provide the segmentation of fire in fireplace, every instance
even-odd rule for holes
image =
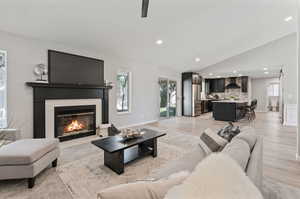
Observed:
[[[85,136],[92,135],[96,134],[96,106],[94,105],[90,105],[86,106],[75,106],[59,107],[55,107],[55,137],[57,137],[62,141]]]
[[[71,123],[66,125],[64,129],[64,133],[68,133],[76,131],[80,131],[84,129],[87,126],[84,123],[84,122],[77,120],[72,120]]]

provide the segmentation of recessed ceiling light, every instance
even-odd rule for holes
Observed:
[[[289,16],[285,18],[285,21],[288,22],[292,20],[294,18],[291,16]]]
[[[269,72],[267,71],[265,72],[263,73],[265,74],[269,74]]]
[[[236,71],[235,69],[233,72],[234,74],[238,72]]]
[[[239,76],[242,76],[242,74],[239,74]]]
[[[157,39],[156,44],[159,45],[163,44],[163,40],[158,40]]]
[[[214,73],[209,73],[210,76],[214,75],[212,74]]]
[[[217,76],[217,78],[221,78],[221,76]]]
[[[267,71],[269,69],[267,68],[263,68],[264,71]]]
[[[197,57],[198,58],[195,58],[196,63],[197,62],[200,62],[201,59]]]

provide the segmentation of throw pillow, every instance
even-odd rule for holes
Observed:
[[[205,130],[200,137],[200,141],[199,143],[200,147],[204,150],[206,154],[210,154],[210,153],[219,151],[223,149],[223,148],[228,142],[210,129],[209,128]]]
[[[232,122],[229,122],[229,124],[223,128],[219,130],[218,135],[222,137],[228,141],[229,142],[238,134],[240,133],[240,130],[238,126],[234,126]]]
[[[167,178],[152,182],[150,181],[140,181],[138,182],[121,185],[116,186],[102,191],[98,194],[98,199],[163,199],[165,196],[168,190],[174,186],[180,184],[187,178],[190,173],[186,171],[184,171],[172,175]]]
[[[242,133],[238,134],[235,138],[236,139],[241,139],[248,143],[251,150],[251,152],[253,148],[256,143],[257,139],[257,137],[253,128],[247,127],[243,127],[242,129]]]
[[[225,146],[225,147],[222,151],[222,153],[226,153],[228,155],[238,163],[245,172],[250,156],[250,148],[248,144],[244,141],[239,139],[235,139],[230,143]]]
[[[170,189],[166,195],[165,199],[263,199],[262,195],[259,190],[255,187],[251,181],[245,174],[239,166],[228,156],[224,154],[220,153],[216,153],[209,156],[198,164],[196,168],[183,183]]]

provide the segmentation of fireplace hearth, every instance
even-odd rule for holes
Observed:
[[[54,114],[55,112],[55,137],[59,138],[61,140],[59,141],[64,141],[72,139],[96,134],[96,106],[94,105],[85,105],[81,106],[71,106],[55,107]]]

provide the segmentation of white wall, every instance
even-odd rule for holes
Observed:
[[[166,69],[154,67],[149,65],[143,65],[135,63],[125,64],[126,67],[121,67],[132,72],[132,105],[130,114],[118,114],[115,107],[116,99],[116,94],[115,89],[112,89],[111,96],[110,110],[111,120],[113,122],[119,127],[125,127],[132,124],[137,124],[149,121],[153,121],[158,119],[159,113],[159,86],[158,81],[160,77],[172,79],[177,81],[178,89],[177,87],[178,96],[182,96],[181,95],[181,89],[180,85],[181,79],[180,72],[172,72]],[[177,114],[180,115],[181,113],[181,102],[179,97],[178,98],[178,105]],[[117,64],[114,68],[112,74],[116,74],[118,70],[118,66],[124,66],[124,64]],[[112,81],[115,82],[116,80],[116,75],[114,75]]]
[[[211,73],[224,72],[232,71],[237,69],[244,70],[260,70],[264,67],[269,66],[276,66],[283,65],[284,79],[283,87],[284,89],[284,103],[287,105],[293,105],[297,104],[297,91],[298,87],[296,83],[297,81],[297,35],[298,34],[294,33],[277,40],[256,48],[248,51],[239,55],[232,57],[221,62],[210,66],[200,71],[200,73]]]
[[[298,79],[297,77],[297,81],[295,81],[297,84],[298,86],[300,82],[299,78],[300,76],[300,42],[299,36],[300,38],[300,0],[298,0],[298,10],[297,8],[298,14],[298,28],[297,35],[298,39],[297,44],[297,74],[296,72]],[[300,105],[299,107],[300,101],[300,85],[298,88],[297,111],[298,115],[298,121],[297,138],[297,158],[300,159]]]
[[[116,99],[115,88],[110,91],[110,122],[116,124],[116,126],[128,126],[133,124],[142,123],[149,121],[157,120],[159,115],[159,96],[158,77],[168,77],[177,81],[180,87],[180,73],[167,69],[158,68],[152,65],[137,63],[122,62],[115,57],[101,53],[91,49],[90,50],[78,47],[74,47],[53,42],[41,41],[9,34],[4,32],[0,32],[0,49],[7,51],[8,55],[8,118],[12,127],[21,129],[23,137],[29,138],[33,136],[33,93],[32,88],[25,85],[25,82],[34,81],[36,78],[33,73],[33,69],[36,64],[43,63],[47,64],[47,50],[51,49],[88,56],[105,60],[105,79],[115,82],[117,71],[121,68],[126,68],[132,72],[132,111],[130,114],[122,115],[117,114],[115,106]],[[180,88],[179,86],[178,91],[180,97]],[[179,111],[181,102],[179,100]]]
[[[272,83],[279,83],[279,79],[277,78],[259,78],[257,79],[252,79],[252,99],[256,99],[258,100],[257,109],[255,109],[259,112],[266,112],[269,110],[267,109],[268,103],[268,96],[267,89],[271,82]]]

